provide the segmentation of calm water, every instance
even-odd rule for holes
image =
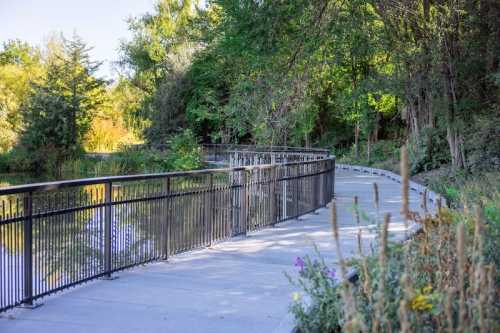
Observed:
[[[100,174],[90,173],[86,174],[82,173],[74,174],[66,174],[60,177],[56,177],[52,175],[46,174],[39,175],[27,173],[0,173],[0,188],[10,186],[27,184],[32,183],[52,181],[63,180],[77,179],[82,178],[88,178],[104,176],[113,176],[115,175]],[[220,164],[212,164],[208,163],[203,166],[203,168],[210,169],[227,167],[226,165]]]

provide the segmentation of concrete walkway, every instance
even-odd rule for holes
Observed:
[[[297,256],[314,255],[313,242],[317,245],[329,265],[336,268],[336,258],[330,224],[330,209],[320,209],[317,214],[306,215],[297,220],[251,234],[246,238],[240,238],[218,244],[212,248],[189,252],[172,258],[167,262],[155,263],[118,273],[118,279],[110,281],[99,280],[43,299],[44,306],[34,310],[16,309],[0,315],[0,333],[47,332],[53,333],[114,332],[120,333],[153,332],[212,332],[216,333],[227,332],[290,332],[293,326],[293,318],[287,313],[294,289],[285,276],[284,271],[296,276],[298,270],[292,265]],[[351,210],[354,195],[359,197],[361,209],[374,218],[372,182],[378,182],[380,191],[381,212],[391,212],[394,218],[390,228],[392,237],[401,237],[404,229],[399,214],[401,200],[399,184],[383,177],[337,170],[336,188],[343,255],[355,255],[357,230]],[[368,249],[374,238],[371,222],[363,221],[363,246]],[[416,193],[411,193],[412,209],[418,209],[420,199]]]

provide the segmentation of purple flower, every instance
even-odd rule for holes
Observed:
[[[333,280],[334,279],[335,279],[336,272],[334,268],[330,269],[326,267],[325,266],[324,274],[328,277]]]
[[[301,257],[296,257],[294,264],[295,267],[299,267],[301,271],[304,269],[305,263]]]

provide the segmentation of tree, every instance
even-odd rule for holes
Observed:
[[[82,151],[82,142],[90,127],[92,115],[103,102],[105,98],[105,81],[94,77],[101,63],[91,61],[88,53],[90,49],[86,45],[81,39],[76,36],[70,40],[62,38],[61,42],[53,46],[46,61],[46,74],[41,83],[33,83],[28,97],[22,107],[23,119],[26,127],[21,138],[21,146],[33,154],[33,168],[40,171],[49,167],[54,167],[52,171],[59,171],[61,165],[64,160],[78,156]]]
[[[150,128],[146,129],[145,134],[149,141],[164,142],[171,134],[179,129],[184,120],[184,100],[182,95],[188,83],[185,77],[185,72],[190,63],[192,55],[198,46],[190,38],[192,21],[196,15],[198,1],[184,0],[161,0],[156,3],[154,12],[129,20],[129,28],[133,34],[133,40],[121,43],[122,57],[121,64],[129,74],[130,82],[143,91],[144,97],[141,101],[138,113],[151,124]]]
[[[25,99],[29,91],[30,83],[39,79],[43,72],[40,53],[38,49],[18,40],[5,42],[0,52],[0,153],[9,151],[17,142],[19,134],[23,127],[20,106]]]
[[[393,0],[306,0],[288,1],[210,0],[206,9],[196,9],[191,1],[162,0],[158,2],[153,13],[130,22],[135,39],[123,45],[124,59],[132,73],[130,81],[144,91],[139,113],[152,124],[146,132],[150,141],[164,141],[169,133],[182,126],[190,127],[204,141],[307,145],[322,144],[351,149],[355,158],[370,163],[373,145],[381,138],[394,140],[398,144],[409,141],[414,173],[449,163],[456,169],[497,161],[487,157],[500,154],[498,146],[485,143],[496,137],[499,110],[500,6],[493,0],[467,1]],[[481,137],[481,144],[475,144],[474,135]],[[481,152],[480,146],[488,146],[488,153]]]
[[[499,70],[500,56],[500,6],[497,1],[484,0],[480,1],[455,0],[451,1],[436,1],[423,0],[395,2],[391,1],[374,1],[376,8],[387,30],[385,35],[386,47],[390,52],[397,69],[394,79],[402,86],[400,93],[409,128],[410,134],[420,146],[433,147],[432,140],[439,136],[445,137],[448,142],[448,156],[454,169],[468,167],[467,153],[474,155],[478,148],[474,146],[473,134],[486,129],[477,127],[477,121],[486,114],[493,122],[498,121],[498,86],[493,78]],[[433,160],[432,154],[422,154],[426,160]],[[426,132],[432,134],[424,137]]]

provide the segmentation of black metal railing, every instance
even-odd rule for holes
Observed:
[[[253,158],[257,155],[261,157],[266,157],[265,160],[269,163],[280,160],[283,161],[286,159],[290,161],[298,161],[315,159],[330,156],[329,150],[325,149],[311,148],[280,146],[248,145],[224,144],[203,144],[204,153],[208,160],[213,161],[229,161],[231,156],[233,156],[239,152],[240,157],[245,158],[249,161],[251,154]]]
[[[114,272],[151,261],[166,259],[173,254],[211,245],[216,242],[281,222],[312,211],[327,204],[333,196],[335,159],[325,154],[317,153],[314,159],[305,151],[302,159],[296,155],[284,157],[278,163],[274,157],[271,164],[263,164],[271,155],[261,159],[257,165],[228,168],[156,174],[94,178],[14,186],[0,189],[0,312],[21,304],[28,304],[41,297],[96,278],[109,276]]]

